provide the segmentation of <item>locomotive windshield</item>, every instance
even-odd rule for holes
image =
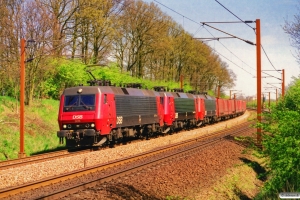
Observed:
[[[64,109],[65,112],[75,111],[79,111],[94,110],[95,108],[95,95],[93,94],[89,95],[75,95],[65,96]]]

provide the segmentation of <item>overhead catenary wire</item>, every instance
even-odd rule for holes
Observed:
[[[252,76],[254,75],[252,74],[246,70],[235,63],[225,56],[218,52],[213,48],[212,48],[215,52],[230,62],[236,66],[244,71]]]
[[[248,40],[246,40],[231,34],[221,30],[210,25],[204,22],[201,22],[202,24],[207,26],[218,31],[228,35],[235,38],[245,42],[252,45],[256,45],[254,43]]]
[[[268,56],[265,50],[261,44],[261,47],[263,51],[271,65],[274,69],[276,71],[279,73],[281,72],[278,72],[278,71],[274,66]]]
[[[240,19],[242,18],[240,18],[232,12],[217,0],[215,0],[216,2],[229,12],[242,22],[243,22],[252,29],[253,29],[256,34],[256,30],[255,32],[256,29],[252,27],[247,23],[242,20]],[[264,53],[268,60],[271,65],[275,70],[275,71],[279,72],[277,70],[272,63],[263,47],[261,43],[261,48],[262,48]]]
[[[206,23],[204,24],[200,22],[200,23],[187,17],[171,8],[161,3],[156,0],[152,0],[155,2],[164,7],[181,16],[184,17],[192,22],[193,22],[199,25],[199,24],[204,27],[206,31],[208,31],[212,36],[212,37],[216,38],[210,31],[206,29],[205,26],[209,26],[211,28],[216,28],[212,26],[211,26]],[[252,45],[256,45],[250,41],[246,40],[243,39],[228,33],[224,31],[220,31],[226,34],[231,36],[231,37],[239,39],[243,41]],[[245,64],[254,70],[254,69],[243,61],[236,55],[231,51],[222,43],[218,40],[219,43],[224,47],[233,55]],[[216,49],[215,51],[217,52]],[[235,23],[237,23],[236,21]]]
[[[246,24],[248,26],[255,31],[255,28],[251,26],[247,23],[245,22],[247,21],[244,21],[232,12],[222,4],[218,1],[216,0],[215,0],[216,2],[229,12],[237,18],[242,22]]]
[[[200,22],[200,23],[185,16],[171,8],[161,3],[156,0],[152,0],[155,2],[168,9],[181,16],[184,18],[185,18],[197,24],[200,24],[205,25],[209,27],[219,31],[223,33],[231,36],[235,38],[243,41],[252,45],[256,45],[253,42],[246,40],[231,34],[221,30],[209,25],[208,24],[204,22]]]
[[[251,67],[251,66],[247,64],[243,61],[236,55],[230,50],[220,41],[218,40],[219,43],[228,51],[238,59],[249,67],[253,70],[255,71],[255,69]],[[204,27],[207,32],[215,38],[215,36],[208,30]],[[215,51],[217,52],[216,49]]]

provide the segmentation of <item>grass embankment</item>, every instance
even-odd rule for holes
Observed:
[[[58,128],[57,118],[58,114],[59,101],[55,100],[34,100],[31,107],[25,106],[25,152],[27,156],[40,153],[50,151],[59,148],[63,148],[63,145],[59,145],[59,141],[56,135]],[[18,158],[18,154],[20,150],[20,115],[19,102],[15,99],[9,97],[1,96],[0,99],[0,137],[0,160],[5,160]]]
[[[246,153],[244,157],[240,158],[242,164],[237,165],[229,169],[226,175],[219,180],[218,179],[218,184],[213,187],[213,191],[211,191],[211,195],[209,199],[213,200],[216,199],[253,199],[259,192],[261,188],[266,180],[264,164],[264,159],[259,156],[250,153]]]
[[[243,200],[251,199],[255,199],[261,188],[267,179],[266,162],[266,158],[262,155],[261,150],[258,149],[255,144],[255,139],[251,137],[235,137],[236,142],[240,143],[245,146],[245,148],[242,153],[245,155],[239,158],[242,163],[235,165],[227,170],[226,175],[221,178],[216,185],[209,189],[209,199],[213,200],[218,199],[245,199]],[[251,114],[248,119],[250,121],[255,120],[257,117],[255,112],[251,112]]]

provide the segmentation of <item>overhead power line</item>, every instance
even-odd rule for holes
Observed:
[[[189,18],[180,13],[169,7],[161,3],[156,0],[154,0],[155,2],[164,7],[181,16],[199,25],[200,25],[206,29],[206,32],[207,31],[212,35],[212,37],[216,38],[217,41],[217,37],[215,37],[210,31],[205,28],[203,23],[196,22],[196,21]],[[241,61],[252,69],[253,69],[253,68],[240,59],[240,58],[227,48],[223,43],[218,40],[218,42],[232,54]],[[232,37],[234,38],[238,38],[239,40],[239,37],[233,35]],[[252,22],[254,21],[246,21],[243,23],[247,23]],[[248,44],[256,45],[253,43],[249,41],[247,41],[251,43]],[[247,40],[242,39],[240,38],[241,40],[246,42]],[[205,24],[206,26],[210,26],[207,24]],[[233,22],[236,23],[241,23],[239,22]],[[225,34],[227,34],[226,31]],[[217,52],[216,49],[215,51]],[[211,25],[210,27],[212,27]]]
[[[226,57],[220,53],[218,52],[213,48],[212,48],[216,53],[223,57],[230,62],[236,66],[244,71],[252,76],[254,75],[252,74],[246,70],[242,67],[241,67]]]
[[[271,65],[274,69],[276,71],[279,73],[281,72],[278,72],[278,71],[274,66],[268,56],[262,45],[261,44],[261,49],[262,47],[263,51]]]
[[[209,25],[205,22],[201,22],[202,24],[214,29],[219,31],[230,36],[245,42],[252,45],[255,45],[253,42],[246,40],[231,34],[226,32],[214,27]]]
[[[232,12],[218,1],[216,0],[215,1],[219,4],[225,9],[237,18],[242,22],[244,23],[248,26],[255,31],[255,28],[250,26],[248,23],[245,22],[247,21],[244,21]]]
[[[156,0],[152,0],[155,2],[164,7],[181,16],[186,19],[190,20],[190,21],[195,23],[206,29],[212,36],[213,37],[221,43],[224,47],[225,48],[232,54],[242,62],[248,66],[252,69],[254,69],[253,68],[240,59],[240,58],[231,51],[223,44],[219,41],[217,37],[213,36],[213,34],[208,31],[202,23],[196,22],[196,21],[189,18],[185,16],[171,8],[161,3]],[[226,59],[230,62],[232,63],[239,68],[243,70],[247,73],[253,76],[250,72],[247,71],[242,67],[231,61],[231,60],[224,56],[220,53],[214,49],[215,52]],[[240,38],[236,36],[233,35],[230,37],[240,39],[243,41],[247,41],[246,40]],[[256,45],[251,42],[249,41],[247,42],[250,42],[249,44]],[[235,23],[241,23],[239,22],[232,22]],[[248,24],[251,21],[247,21]],[[136,9],[130,8],[134,10]],[[199,30],[198,28],[197,32]],[[123,4],[125,3],[120,3]],[[225,21],[224,23],[226,23]],[[205,25],[207,25],[206,23]],[[212,27],[211,25],[210,27]]]
[[[251,67],[251,66],[247,64],[243,61],[236,55],[230,50],[220,41],[218,40],[219,43],[228,51],[238,59],[249,67],[253,70],[255,71],[255,69]],[[215,38],[215,37],[210,31],[205,28],[206,31]],[[215,51],[217,52],[216,49]]]
[[[255,30],[256,29],[252,27],[247,23],[246,22],[246,21],[241,20],[241,19],[227,8],[217,0],[215,0],[216,2],[229,12],[242,22],[244,23],[252,29],[253,29],[256,34]],[[273,68],[279,73],[272,63],[267,54],[262,45],[261,44],[261,48],[262,48],[265,55]]]

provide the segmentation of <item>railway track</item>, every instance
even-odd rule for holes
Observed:
[[[119,177],[126,176],[135,172],[166,161],[184,155],[199,151],[199,149],[204,148],[229,136],[233,137],[233,136],[238,135],[247,131],[254,131],[254,129],[249,126],[251,122],[245,122],[245,123],[207,135],[159,148],[143,153],[104,164],[97,165],[52,177],[38,181],[18,186],[0,190],[0,198],[33,199],[57,199],[76,192],[81,191],[86,188],[110,181]]]
[[[48,153],[38,154],[40,155],[35,155],[19,159],[17,159],[2,161],[0,163],[0,170],[3,170],[14,167],[19,167],[33,163],[44,162],[60,158],[77,155],[79,154],[83,154],[98,150],[99,149],[93,148],[88,148],[90,149],[86,149],[82,150],[74,149],[72,151],[66,150],[57,151]],[[134,140],[133,140],[129,142],[139,142]],[[103,147],[101,148],[107,148],[107,146]],[[120,145],[119,143],[117,146]]]
[[[28,165],[32,163],[44,162],[56,159],[75,155],[88,153],[94,150],[90,149],[86,149],[84,150],[83,150],[71,152],[67,150],[64,150],[47,153],[36,155],[19,159],[18,159],[3,161],[0,162],[0,170],[4,170],[10,168],[16,167],[20,167],[26,165]]]

